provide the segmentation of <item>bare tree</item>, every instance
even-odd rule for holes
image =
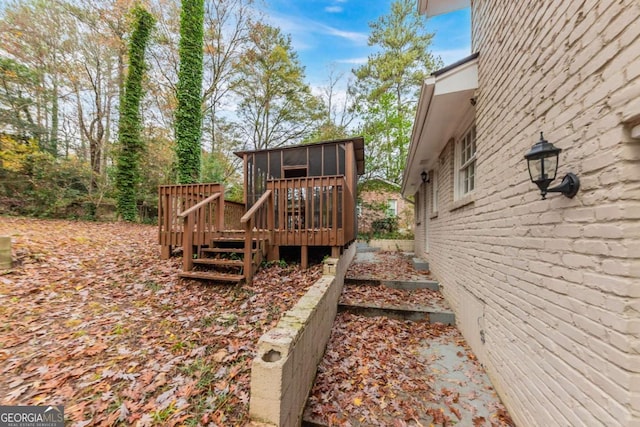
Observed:
[[[220,122],[218,115],[225,101],[229,99],[231,94],[231,82],[238,72],[237,65],[241,55],[247,47],[252,21],[255,16],[255,11],[253,7],[254,0],[228,0],[224,1],[214,1],[206,3],[205,18],[204,79],[203,108],[206,120],[207,133],[211,140],[211,152],[224,148],[219,146],[217,136],[224,127],[224,122]]]

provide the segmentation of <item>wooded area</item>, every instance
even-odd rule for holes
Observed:
[[[265,22],[263,12],[252,0],[204,1],[181,2],[177,0],[10,0],[0,6],[0,212],[55,217],[116,219],[116,205],[126,199],[134,211],[119,209],[121,219],[153,220],[157,209],[157,185],[181,182],[218,182],[224,184],[230,200],[242,200],[242,168],[233,151],[253,150],[360,135],[365,136],[367,172],[363,178],[378,177],[399,184],[406,156],[417,91],[424,76],[441,64],[428,50],[433,35],[426,32],[423,18],[417,15],[413,1],[399,0],[393,3],[389,14],[372,23],[369,44],[380,49],[349,77],[330,70],[325,87],[310,87],[290,36]],[[136,63],[132,41],[141,24],[150,34]],[[181,72],[196,82],[195,92],[180,101]],[[133,172],[123,174],[123,154],[138,153]],[[182,174],[181,156],[193,157],[188,180]],[[183,61],[192,53],[202,51],[202,62],[194,61],[190,72]],[[195,4],[186,16],[192,20],[181,29],[181,5]],[[180,142],[181,135],[186,135],[200,147],[186,152]],[[202,43],[186,43],[183,31],[189,34],[202,33]],[[138,131],[139,139],[122,139],[128,128]],[[349,80],[346,98],[338,94],[339,83]],[[125,100],[129,86],[140,107]],[[124,112],[131,111],[139,123],[125,121]],[[180,119],[187,116],[193,120],[180,127]],[[117,192],[118,183],[132,192]],[[150,15],[141,21],[141,9]],[[201,84],[193,74],[202,72]],[[181,113],[180,105],[192,108]]]

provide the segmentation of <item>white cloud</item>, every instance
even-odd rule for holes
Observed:
[[[339,6],[326,6],[324,10],[329,13],[339,13],[343,11],[343,7]]]
[[[357,65],[366,63],[368,59],[367,57],[359,57],[355,58],[348,58],[335,60],[336,63],[351,64],[357,64]]]
[[[296,33],[304,31],[305,25],[301,23],[301,18],[297,16],[288,15],[284,15],[272,12],[265,17],[271,24],[281,29],[285,33]]]
[[[359,32],[345,31],[327,25],[319,21],[304,18],[300,16],[288,15],[280,14],[271,12],[268,16],[270,23],[280,28],[284,33],[288,33],[292,35],[297,49],[304,49],[311,46],[309,38],[315,35],[324,36],[328,35],[346,40],[357,46],[366,46],[368,38],[368,34]],[[301,41],[306,39],[307,42]]]
[[[339,30],[339,29],[322,24],[319,25],[324,33],[330,35],[349,40],[355,44],[360,45],[366,45],[368,38],[368,34],[364,33],[355,32]]]

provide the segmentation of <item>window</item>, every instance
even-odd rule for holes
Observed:
[[[431,193],[432,197],[431,210],[432,213],[437,213],[438,211],[438,197],[439,193],[438,186],[438,174],[437,170],[433,170],[431,173]]]
[[[397,217],[397,200],[388,200],[387,212],[387,216],[390,217]]]
[[[475,186],[476,140],[476,131],[475,126],[472,126],[459,141],[456,147],[457,181],[456,187],[457,191],[456,198],[461,197],[474,190]]]
[[[283,167],[284,177],[285,178],[294,178],[307,177],[307,167],[303,166],[292,166],[288,167]]]

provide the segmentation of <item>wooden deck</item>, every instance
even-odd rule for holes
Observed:
[[[202,201],[215,194],[224,194],[224,187],[219,184],[206,183],[206,184],[164,185],[159,187],[158,215],[159,223],[159,242],[162,248],[162,257],[167,259],[173,247],[179,247],[183,246],[184,221],[180,215]],[[220,198],[216,204],[208,204],[206,208],[199,208],[192,231],[192,241],[194,245],[203,245],[224,229],[242,230],[240,220],[245,211],[243,203],[230,202]],[[218,216],[223,211],[223,217]]]
[[[300,247],[302,265],[306,268],[308,261],[308,248],[316,246],[331,247],[333,256],[339,256],[341,248],[356,239],[355,220],[355,200],[342,176],[327,177],[293,178],[267,181],[267,190],[246,213],[242,204],[228,202],[223,200],[224,186],[217,184],[197,184],[161,186],[159,190],[159,242],[161,246],[161,256],[166,259],[175,247],[182,247],[184,277],[215,280],[212,274],[192,271],[196,265],[241,266],[241,273],[236,275],[218,274],[217,279],[231,281],[250,280],[263,259],[278,260],[281,246]],[[220,257],[206,258],[209,254],[239,253],[243,255],[243,261],[229,260]],[[225,247],[221,242],[243,242],[242,247]]]
[[[332,256],[339,256],[343,247],[356,239],[356,180],[364,169],[363,138],[348,139],[274,149],[235,153],[244,159],[244,203],[235,203],[224,200],[224,187],[219,184],[164,185],[159,187],[159,239],[162,257],[167,258],[174,247],[182,247],[184,276],[202,278],[208,275],[197,270],[206,266],[217,266],[221,272],[215,277],[230,281],[250,280],[263,259],[279,260],[281,247],[298,247],[303,268],[308,264],[309,247],[330,247]],[[229,243],[233,240],[242,243],[235,246]],[[237,268],[235,275],[227,270]]]
[[[273,244],[277,246],[342,246],[355,239],[354,217],[347,214],[354,211],[354,198],[347,186],[344,177],[340,176],[324,177],[294,178],[267,181],[267,188],[273,192],[274,204],[274,223]]]

